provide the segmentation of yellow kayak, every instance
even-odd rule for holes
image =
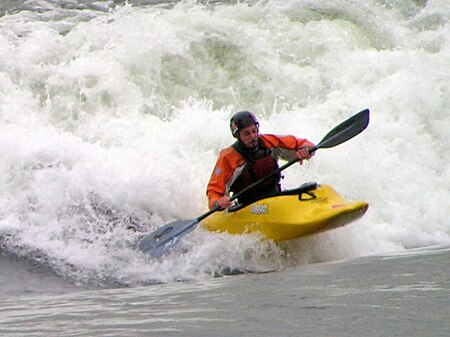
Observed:
[[[315,183],[306,183],[296,189],[281,192],[277,194],[254,202],[244,207],[238,207],[213,214],[202,221],[203,227],[211,231],[226,232],[233,234],[260,233],[266,238],[279,242],[294,239],[299,237],[340,227],[362,217],[368,208],[368,203],[361,201],[350,202],[345,200],[331,187],[327,185],[319,185]]]

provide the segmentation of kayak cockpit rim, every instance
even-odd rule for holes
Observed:
[[[264,199],[280,196],[293,195],[298,195],[300,201],[305,200],[311,200],[317,197],[311,192],[318,188],[319,184],[316,182],[307,182],[293,189],[290,189],[274,193],[264,195],[257,198],[248,203],[244,204],[239,204],[233,205],[226,210],[230,213],[235,212],[251,204]],[[307,199],[303,198],[303,193],[308,195]]]

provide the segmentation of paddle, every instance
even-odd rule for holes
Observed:
[[[219,206],[217,206],[196,218],[191,220],[180,220],[164,225],[148,235],[140,242],[139,249],[143,252],[155,258],[160,257],[169,252],[171,247],[184,235],[188,233],[194,229],[198,223],[210,215],[221,209]],[[314,147],[308,150],[312,153],[319,149],[326,148],[330,148],[338,145],[354,137],[363,131],[367,126],[369,122],[369,110],[366,108],[340,124],[333,129]],[[284,170],[300,160],[297,158],[290,161],[272,172],[268,175],[256,181],[231,197],[230,201],[237,199],[244,193],[253,188],[272,176]]]

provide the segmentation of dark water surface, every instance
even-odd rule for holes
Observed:
[[[447,336],[450,332],[450,283],[448,269],[450,262],[450,247],[438,246],[395,255],[366,257],[348,261],[310,265],[272,273],[229,276],[198,283],[180,283],[143,287],[106,290],[72,291],[69,287],[62,289],[60,282],[45,278],[47,290],[34,288],[41,294],[14,296],[3,293],[0,302],[0,334],[10,336],[172,336],[378,336]],[[29,278],[40,278],[30,270]],[[50,294],[55,291],[60,294]]]

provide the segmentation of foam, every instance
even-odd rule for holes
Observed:
[[[233,272],[273,270],[300,263],[310,263],[450,243],[449,148],[449,27],[445,2],[429,1],[423,9],[411,1],[387,10],[373,1],[360,8],[347,0],[334,5],[293,1],[266,3],[205,6],[184,1],[172,8],[120,6],[108,13],[93,10],[58,12],[58,20],[51,20],[48,13],[21,12],[0,17],[0,129],[0,234],[3,249],[49,265],[63,276],[84,282],[132,284],[194,279]],[[366,216],[354,224],[328,234],[302,239],[280,248],[257,237],[218,235],[197,230],[186,241],[186,253],[155,263],[134,249],[143,234],[173,220],[194,218],[206,210],[205,186],[219,150],[232,142],[227,123],[231,113],[243,109],[254,110],[260,118],[262,132],[295,134],[317,142],[334,126],[366,106],[372,110],[370,127],[354,140],[333,149],[320,150],[311,162],[285,171],[284,186],[289,187],[312,180],[333,185],[344,197],[369,201],[370,209]]]

